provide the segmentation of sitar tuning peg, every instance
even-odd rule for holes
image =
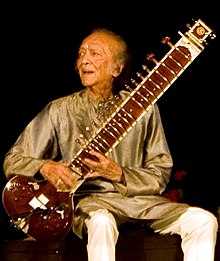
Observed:
[[[75,142],[79,144],[79,145],[83,147],[84,146],[86,145],[88,141],[87,140],[84,136],[83,134],[80,134],[79,138],[80,137],[80,139],[78,138],[74,140],[76,141]],[[81,142],[82,139],[83,142]]]
[[[90,133],[91,135],[92,137],[94,133],[89,127],[86,127],[86,131]]]
[[[134,79],[132,77],[131,82],[136,86],[138,86],[138,82]]]
[[[212,40],[216,38],[216,34],[212,33],[210,35],[210,39]]]
[[[191,20],[194,25],[198,20],[199,19],[192,18]],[[187,22],[186,27],[187,29],[191,29],[193,27],[188,23]]]
[[[187,29],[191,29],[191,25],[188,23],[187,25],[186,23],[186,27]]]
[[[86,145],[88,141],[84,136],[83,134],[80,134],[79,138],[80,136],[80,138],[84,143],[84,145]]]
[[[137,72],[136,75],[142,80],[144,80],[145,77],[139,72]]]
[[[92,123],[92,128],[94,125],[94,128],[99,128],[99,126],[93,119],[91,123]]]
[[[142,65],[143,70],[147,72],[148,73],[150,73],[151,70],[146,66],[148,65]]]
[[[77,138],[76,137],[75,141],[77,144],[82,145],[81,141]]]
[[[125,84],[125,88],[129,91],[132,92],[134,90],[127,84]]]
[[[166,44],[170,47],[171,47],[172,49],[173,45],[170,41],[170,37],[166,36],[167,37],[163,37],[161,42],[164,44]]]
[[[155,55],[152,53],[151,53],[146,55],[148,56],[146,57],[148,61],[151,61],[155,63],[156,64],[159,62],[155,59]]]

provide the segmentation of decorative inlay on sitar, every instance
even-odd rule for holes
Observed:
[[[89,151],[92,149],[100,152],[104,155],[108,155],[112,150],[127,134],[138,122],[141,118],[149,109],[162,95],[204,49],[208,39],[215,39],[212,29],[199,19],[193,24],[185,34],[179,33],[181,37],[175,45],[172,45],[168,37],[166,37],[161,41],[170,46],[169,52],[158,62],[152,54],[147,55],[147,60],[156,65],[150,71],[145,64],[142,69],[146,72],[147,76],[137,73],[140,84],[132,78],[130,83],[136,87],[133,89],[126,85],[127,89],[131,89],[130,94],[116,109],[99,130],[93,134],[91,139],[87,141],[81,149],[73,159],[70,166],[71,170],[82,178],[91,171],[83,162],[86,157],[91,158]],[[44,241],[59,240],[63,239],[69,232],[72,226],[73,214],[72,198],[75,192],[69,191],[57,191],[53,185],[46,181],[38,181],[32,178],[21,176],[14,176],[6,185],[3,191],[2,196],[3,205],[10,218],[13,225],[35,239]]]

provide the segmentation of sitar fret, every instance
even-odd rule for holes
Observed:
[[[134,99],[138,104],[139,106],[141,103],[141,107],[143,108],[144,111],[148,106],[149,104],[149,100],[147,100],[147,99],[142,93],[141,87],[138,91],[136,91],[134,95],[133,94]]]
[[[126,111],[126,107],[122,108],[113,116],[116,121],[117,121],[123,126],[124,130],[125,130],[127,131],[128,127],[129,129],[131,125],[132,126],[133,121],[134,123],[133,117],[130,117],[130,112]]]
[[[110,147],[111,147],[109,143],[107,143],[107,140],[106,142],[104,135],[103,137],[99,134],[97,135],[95,136],[97,137],[93,138],[103,145],[104,148],[105,146],[106,153]]]
[[[140,91],[143,95],[147,97],[149,104],[149,105],[152,104],[155,99],[157,99],[157,98],[163,90],[162,90],[160,86],[159,86],[154,83],[149,79],[150,80],[148,80],[141,86]]]
[[[121,138],[119,137],[123,134],[120,132],[120,130],[116,124],[115,123],[115,122],[110,121],[108,124],[113,130],[116,134],[118,139],[119,138]]]
[[[162,63],[160,67],[158,67],[158,71],[167,78],[170,83],[172,79],[176,77],[175,70],[174,72],[173,68],[168,67],[165,63]]]
[[[106,148],[104,147],[103,147],[102,143],[97,142],[97,140],[92,140],[94,141],[90,143],[90,148],[99,152],[103,154],[107,153],[106,152]]]
[[[107,130],[108,132],[112,137],[112,138],[116,140],[121,136],[120,134],[119,136],[117,131],[115,131],[115,127],[114,129],[110,123],[108,123],[105,128],[106,132]]]
[[[111,121],[112,121],[116,124],[118,129],[121,133],[122,136],[126,131],[126,129],[122,124],[122,123],[116,120],[116,117],[112,117]]]

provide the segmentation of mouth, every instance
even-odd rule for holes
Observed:
[[[83,69],[81,71],[81,76],[82,80],[91,80],[92,79],[94,75],[94,71],[93,70]]]
[[[90,75],[94,73],[92,70],[82,70],[82,74],[85,75]]]
[[[94,77],[94,71],[86,69],[82,70],[81,69],[80,77],[83,83],[87,85],[88,84],[92,81],[93,81]]]

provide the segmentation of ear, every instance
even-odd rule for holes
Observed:
[[[116,77],[119,75],[120,75],[120,74],[123,69],[124,65],[122,64],[116,64],[114,69],[112,73],[113,76]]]

